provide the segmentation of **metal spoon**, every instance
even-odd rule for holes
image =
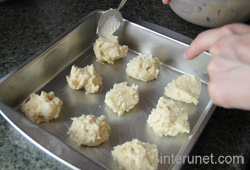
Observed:
[[[100,36],[98,37],[103,37],[105,38],[110,36],[120,27],[122,20],[122,16],[119,10],[123,7],[127,0],[122,0],[118,8],[116,9],[111,9],[104,12],[99,20],[97,30],[97,34]]]

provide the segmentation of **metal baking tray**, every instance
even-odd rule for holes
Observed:
[[[97,38],[96,31],[98,21],[103,11],[93,11],[76,25],[41,52],[0,80],[0,111],[2,116],[15,128],[29,140],[38,147],[56,159],[73,169],[118,169],[118,164],[113,159],[111,155],[111,150],[117,145],[136,138],[144,142],[148,142],[157,145],[159,152],[160,164],[158,169],[179,169],[183,164],[162,160],[168,156],[187,156],[198,138],[210,117],[215,107],[209,97],[207,89],[207,84],[209,77],[206,68],[211,56],[207,53],[203,53],[197,58],[191,61],[187,61],[183,59],[184,52],[191,40],[191,39],[162,27],[143,21],[139,21],[132,19],[124,19],[122,25],[116,33],[119,38],[120,44],[128,45],[130,50],[125,58],[115,61],[114,65],[100,63],[96,61],[93,49],[93,44]],[[170,82],[183,74],[197,75],[202,81],[202,90],[199,99],[199,104],[196,106],[192,104],[182,104],[188,113],[191,131],[189,134],[181,134],[175,137],[160,137],[155,134],[151,128],[147,125],[146,121],[152,109],[156,107],[157,102],[160,97],[164,95],[164,87]],[[105,115],[107,120],[111,127],[111,131],[110,140],[96,147],[79,146],[66,134],[72,122],[71,118],[79,116],[83,114],[93,114],[96,116]],[[54,91],[56,96],[62,99],[64,103],[62,111],[58,118],[47,123],[36,124],[27,119],[24,113],[21,112],[20,105],[32,93],[40,93],[42,90],[47,92]],[[127,80],[129,85],[135,84],[139,85],[140,100],[137,106],[123,116],[120,117],[105,105],[104,101],[106,92],[111,89],[114,83],[119,83]],[[68,87],[65,76],[69,75],[72,64],[82,67],[93,64],[96,70],[103,77],[103,85],[98,93],[94,94],[85,94],[84,90],[73,90]],[[160,73],[157,79],[146,83],[127,76],[125,71],[126,63],[131,59],[139,54],[137,53],[149,54],[159,58],[162,64]]]

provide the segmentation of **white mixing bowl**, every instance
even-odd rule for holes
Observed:
[[[170,4],[171,9],[178,15],[182,18],[194,24],[206,27],[218,27],[226,24],[238,22],[244,22],[250,19],[250,0],[172,0]]]

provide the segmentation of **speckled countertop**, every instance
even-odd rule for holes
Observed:
[[[4,2],[0,2],[0,77],[2,77],[26,60],[42,49],[60,35],[73,26],[84,17],[91,12],[97,9],[103,9],[116,8],[119,4],[121,0],[104,0],[100,1],[96,0],[24,0],[20,1],[16,0],[8,0]],[[214,157],[225,156],[244,156],[245,164],[225,164],[217,165],[207,164],[209,165],[201,164],[196,165],[190,164],[186,164],[181,168],[186,169],[245,169],[249,161],[250,145],[250,112],[246,111],[230,109],[224,109],[218,107],[214,113],[190,154],[191,156],[200,155],[198,156],[214,155]],[[32,144],[12,127],[0,116],[0,169],[68,169],[65,165],[55,160],[37,148]],[[124,15],[157,24],[184,35],[193,39],[199,33],[207,29],[189,23],[183,20],[173,13],[167,5],[163,5],[160,0],[129,0],[121,11]]]

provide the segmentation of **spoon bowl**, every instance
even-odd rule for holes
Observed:
[[[120,26],[122,22],[122,16],[119,10],[123,7],[127,0],[122,0],[118,8],[116,9],[111,9],[104,12],[100,18],[98,23],[97,32],[98,36],[101,37],[105,38],[110,36],[114,34],[114,33]]]

